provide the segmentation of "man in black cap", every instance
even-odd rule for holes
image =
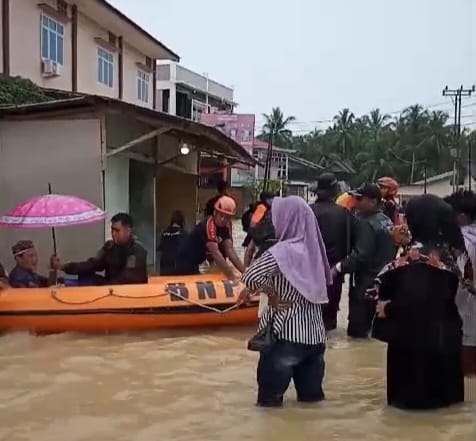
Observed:
[[[345,260],[347,272],[351,272],[363,261],[367,258],[368,251],[362,238],[367,237],[362,231],[361,222],[349,211],[334,202],[339,192],[338,181],[333,173],[324,173],[318,177],[316,190],[317,200],[311,207],[317,219],[326,249],[327,258],[333,271],[333,284],[328,287],[328,304],[323,306],[323,316],[326,329],[331,331],[337,327],[337,318],[344,279],[344,272],[338,272],[334,267]]]
[[[355,338],[368,338],[375,310],[375,305],[366,295],[366,290],[373,285],[373,281],[386,264],[390,262],[395,258],[397,249],[394,244],[391,234],[393,227],[393,223],[381,210],[381,190],[376,184],[364,184],[356,190],[348,192],[357,199],[357,216],[361,223],[360,236],[360,241],[365,247],[357,265],[346,258],[335,266],[335,272],[343,274],[353,272],[355,281],[349,295],[349,312],[348,335]]]

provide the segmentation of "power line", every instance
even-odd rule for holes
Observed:
[[[291,121],[287,124],[290,126],[297,125],[323,124],[332,123],[335,121],[333,117],[328,119],[312,120],[307,120],[301,121],[297,120]],[[430,109],[435,108],[442,106],[448,106],[448,101],[443,102],[422,106],[426,109]],[[397,115],[402,113],[409,107],[405,107],[405,108],[398,110],[390,112],[386,112],[381,115]],[[266,123],[263,121],[255,125],[256,127],[262,129]],[[468,107],[476,106],[476,102],[470,103],[463,106],[463,108]],[[447,113],[450,113],[451,108],[443,110]]]

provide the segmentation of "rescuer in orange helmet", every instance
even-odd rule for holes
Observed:
[[[215,202],[213,215],[207,217],[201,222],[196,225],[187,238],[178,254],[177,261],[177,275],[188,275],[199,274],[199,266],[207,260],[214,263],[228,279],[233,280],[236,276],[231,268],[226,261],[227,257],[236,269],[242,274],[245,270],[244,265],[234,250],[230,227],[232,218],[236,215],[236,203],[230,196],[222,196]]]

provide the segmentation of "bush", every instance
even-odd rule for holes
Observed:
[[[51,98],[46,95],[42,89],[30,80],[19,77],[14,77],[0,76],[0,106],[12,106],[26,104],[31,104],[43,102],[51,100]]]

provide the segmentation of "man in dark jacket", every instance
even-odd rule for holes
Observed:
[[[350,211],[339,205],[335,201],[339,191],[338,182],[334,174],[330,173],[324,173],[318,178],[316,191],[317,201],[311,207],[317,219],[326,249],[327,258],[333,271],[333,284],[328,287],[329,304],[323,306],[323,318],[327,330],[334,330],[337,326],[337,318],[344,279],[344,274],[335,270],[337,264],[345,260],[347,262],[346,269],[350,272],[367,258],[365,243],[363,244],[361,238],[366,236],[361,234],[360,222]]]
[[[104,279],[98,277],[94,277],[97,283],[103,283],[113,285],[136,284],[144,284],[148,282],[147,267],[147,252],[134,238],[132,230],[133,226],[133,222],[131,216],[126,213],[119,213],[111,218],[111,230],[112,240],[106,242],[95,257],[82,262],[76,262],[64,263],[56,256],[52,256],[51,261],[51,267],[56,270],[60,270],[68,274],[91,278],[95,273],[104,271],[105,275]]]
[[[364,248],[358,262],[352,261],[347,258],[337,264],[335,268],[335,272],[344,273],[354,272],[354,284],[349,295],[349,312],[348,335],[355,338],[368,338],[375,310],[375,305],[366,295],[367,289],[371,287],[375,278],[385,265],[394,259],[397,251],[392,238],[393,222],[380,210],[381,194],[379,187],[374,184],[365,184],[351,193],[357,200],[358,219],[360,220],[360,242]]]

